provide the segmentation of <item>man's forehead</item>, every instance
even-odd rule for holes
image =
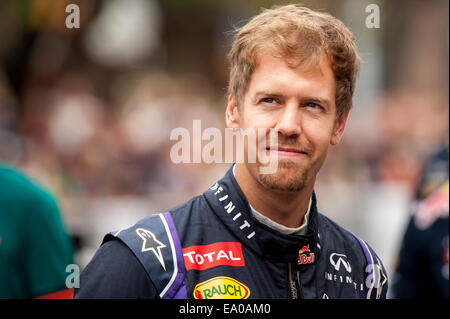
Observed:
[[[335,84],[333,73],[328,58],[325,57],[319,65],[311,66],[305,66],[291,67],[287,60],[282,58],[271,55],[262,55],[250,79],[251,94],[270,93],[277,95],[290,88],[294,88],[300,82],[291,82],[292,79],[299,79],[301,76],[306,84],[306,79],[311,89],[314,88],[315,94],[321,95],[322,100],[328,97],[330,88],[334,94]],[[287,74],[283,70],[287,71]]]
[[[269,51],[264,51],[256,56],[254,67],[254,71],[271,61],[282,61],[290,68],[294,70],[299,71],[303,73],[313,73],[317,72],[324,73],[324,70],[327,69],[332,72],[330,59],[325,53],[315,56],[310,56],[305,58],[301,57],[283,55],[275,52]]]

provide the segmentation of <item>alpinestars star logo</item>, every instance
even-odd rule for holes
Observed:
[[[166,271],[166,269],[164,259],[162,255],[161,249],[166,247],[167,246],[160,241],[159,241],[154,234],[150,231],[146,229],[141,228],[137,228],[136,232],[140,237],[143,241],[141,252],[152,251],[158,260],[165,271]]]

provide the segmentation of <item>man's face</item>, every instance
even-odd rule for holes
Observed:
[[[329,145],[334,145],[338,143],[343,132],[348,113],[344,114],[340,119],[336,121],[335,88],[335,80],[328,59],[324,56],[321,63],[314,69],[306,71],[300,68],[291,68],[284,59],[278,58],[271,55],[263,55],[253,73],[247,90],[240,106],[230,94],[227,109],[227,126],[231,128],[252,129],[265,128],[267,133],[266,140],[259,140],[257,147],[271,157],[277,156],[278,166],[274,174],[261,174],[259,168],[263,165],[261,159],[252,164],[247,161],[243,164],[250,175],[264,186],[270,189],[285,192],[297,192],[308,186],[312,189],[316,176],[326,157]],[[274,129],[278,137],[278,142],[270,141],[269,136],[270,129]],[[260,147],[261,142],[266,142],[266,147]],[[247,143],[244,152],[249,152]]]

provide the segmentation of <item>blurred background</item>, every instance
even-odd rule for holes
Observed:
[[[201,193],[226,172],[230,164],[173,164],[170,159],[170,131],[178,126],[192,130],[193,119],[202,119],[202,128],[213,127],[223,129],[228,73],[226,55],[232,41],[232,29],[243,24],[263,7],[289,3],[285,1],[229,0],[69,0],[1,0],[0,8],[0,160],[18,168],[40,182],[57,198],[67,227],[76,244],[76,262],[82,269],[89,262],[107,232],[129,226],[142,217],[168,209]],[[449,37],[448,1],[327,0],[309,1],[302,3],[311,8],[324,10],[338,17],[354,32],[362,59],[361,73],[352,110],[342,143],[332,149],[317,181],[316,188],[320,211],[368,241],[380,256],[391,276],[409,215],[410,204],[420,178],[422,166],[427,158],[448,143]],[[66,6],[72,2],[80,7],[80,28],[66,29]],[[367,28],[365,7],[372,2],[380,7],[380,28]]]

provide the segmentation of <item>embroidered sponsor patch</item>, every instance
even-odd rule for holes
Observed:
[[[345,254],[332,253],[330,256],[330,262],[336,270],[336,271],[340,271],[342,265],[348,273],[351,273],[352,269],[347,257]]]
[[[144,252],[151,251],[155,256],[158,260],[162,267],[166,270],[166,268],[163,255],[161,249],[166,248],[167,246],[157,239],[154,233],[146,229],[142,228],[137,228],[136,232],[143,241],[142,244],[141,252]]]
[[[299,251],[298,262],[299,265],[304,264],[309,264],[314,263],[315,259],[315,254],[310,251],[309,246],[310,245],[305,245],[307,246],[303,246]]]
[[[182,249],[183,253],[186,270],[196,269],[197,270],[203,270],[214,267],[224,265],[239,267],[240,266],[246,266],[242,252],[242,247],[241,243],[235,242],[219,242],[214,244],[192,246]]]
[[[250,291],[248,287],[240,282],[230,277],[221,276],[219,277],[215,277],[208,280],[200,283],[195,286],[194,290],[193,295],[195,299],[246,299],[250,296]]]

